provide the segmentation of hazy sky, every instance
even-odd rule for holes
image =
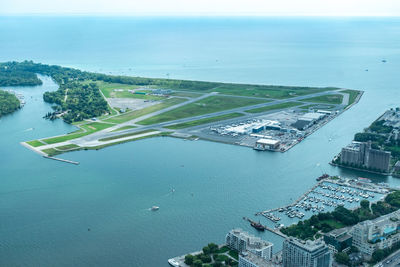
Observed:
[[[400,16],[400,0],[0,0],[0,14],[114,14],[137,15],[317,15],[322,16],[326,15],[339,16]]]

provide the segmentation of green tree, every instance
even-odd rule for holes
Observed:
[[[210,250],[209,246],[204,246],[206,247],[202,247],[204,248],[202,249],[204,254],[208,255],[209,253],[210,255],[211,249]]]
[[[343,252],[338,252],[340,253],[335,254],[335,259],[337,263],[341,264],[348,265],[350,264],[350,260],[348,255],[347,254]]]
[[[192,264],[194,260],[194,256],[190,254],[189,254],[185,256],[185,261],[184,259],[185,264],[189,265],[193,265]]]
[[[369,209],[370,202],[367,200],[362,200],[360,203],[361,208],[365,209]]]
[[[229,266],[231,266],[233,262],[234,261],[230,258],[228,258],[225,260],[225,264]]]
[[[212,260],[210,255],[206,255],[204,254],[200,256],[200,260],[204,263],[210,263]]]
[[[218,249],[218,245],[214,243],[209,243],[208,246],[210,249],[211,253],[213,253],[217,251]]]
[[[371,260],[374,262],[378,262],[384,259],[385,258],[385,254],[384,250],[379,249],[374,252],[373,252]]]
[[[202,263],[203,264],[201,260],[198,259],[194,261],[193,264],[194,267],[202,267]]]

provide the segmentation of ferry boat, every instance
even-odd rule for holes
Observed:
[[[180,267],[181,265],[180,266],[179,262],[174,259],[169,259],[168,262],[171,266],[176,267]]]
[[[259,222],[260,223],[252,222],[251,221],[251,226],[260,231],[264,231],[265,229],[263,225]]]
[[[325,174],[322,175],[315,180],[320,181],[329,177],[329,175],[325,173]]]

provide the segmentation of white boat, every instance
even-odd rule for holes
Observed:
[[[174,259],[169,259],[168,262],[171,266],[176,267],[180,267],[181,265]]]
[[[159,208],[158,206],[152,206],[151,209],[152,211],[156,211],[160,209]]]

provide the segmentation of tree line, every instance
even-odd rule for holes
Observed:
[[[0,117],[3,115],[11,113],[16,110],[19,109],[20,105],[20,102],[17,97],[13,94],[6,91],[0,90]]]

